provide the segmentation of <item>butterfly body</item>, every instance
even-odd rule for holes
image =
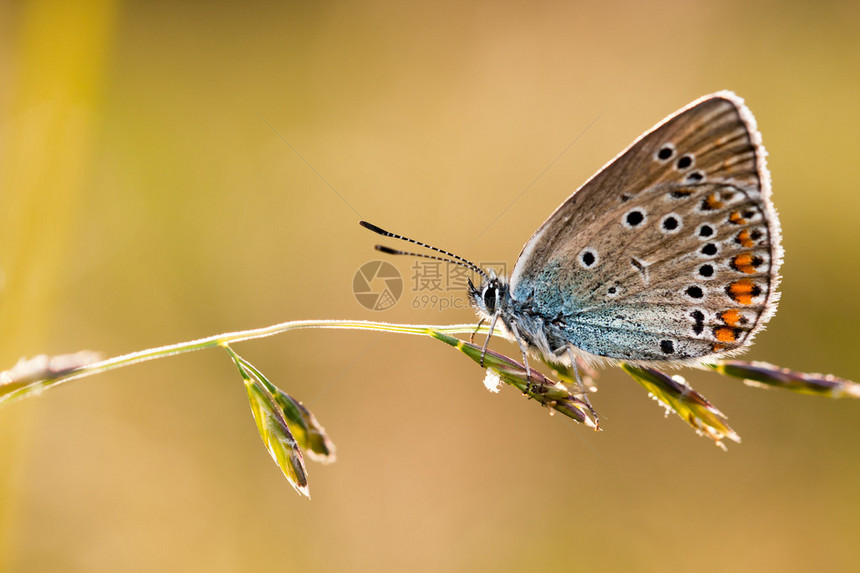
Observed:
[[[576,191],[547,220],[526,243],[509,280],[491,275],[469,293],[478,314],[495,324],[498,320],[526,349],[536,350],[554,362],[570,352],[588,359],[652,363],[691,364],[743,351],[775,311],[782,253],[778,220],[770,199],[770,180],[754,119],[738,96],[722,91],[693,102],[642,136]]]

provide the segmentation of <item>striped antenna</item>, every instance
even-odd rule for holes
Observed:
[[[376,245],[376,250],[393,255],[406,255],[453,263],[470,269],[481,275],[484,279],[489,280],[488,275],[477,265],[463,258],[452,253],[422,242],[393,233],[365,221],[360,221],[361,226],[377,234],[415,244],[450,257],[450,259],[428,254],[403,251],[394,249],[381,245]]]

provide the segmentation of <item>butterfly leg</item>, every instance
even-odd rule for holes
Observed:
[[[521,337],[515,324],[511,324],[512,331],[521,351],[523,362],[526,372],[528,383],[526,390],[526,394],[533,392],[535,388],[531,381],[531,371],[528,358],[528,348],[522,336]]]
[[[519,344],[523,359],[523,363],[525,367],[528,381],[529,381],[526,391],[528,393],[534,392],[534,386],[531,381],[531,371],[529,363],[528,358],[527,348],[524,342],[518,337],[517,339]]]
[[[588,391],[582,381],[579,371],[576,358],[571,349],[568,347],[568,354],[571,364],[571,368],[578,386],[579,391],[582,397],[583,402],[587,405],[594,419],[595,423],[598,423],[598,415],[596,411],[593,407],[588,396]]]
[[[481,319],[476,327],[475,331],[471,334],[470,339],[470,343],[474,343],[474,339],[481,326],[485,323],[485,319],[481,317]]]
[[[495,314],[490,324],[489,331],[485,340],[485,342],[482,348],[481,355],[480,366],[484,368],[484,359],[488,346],[491,337],[499,314]]]

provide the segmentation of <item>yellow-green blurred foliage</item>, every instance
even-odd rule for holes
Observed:
[[[375,254],[376,237],[356,225],[361,217],[484,262],[512,262],[535,227],[590,174],[661,118],[704,93],[732,88],[756,114],[767,147],[787,253],[780,311],[747,357],[858,379],[860,152],[860,5],[856,1],[440,2],[87,2],[0,3],[0,370],[24,356],[92,349],[109,355],[225,331],[302,318],[358,318],[419,323],[453,323],[473,320],[471,310],[412,309],[411,260],[395,259],[408,284],[402,300],[388,312],[367,311],[352,297],[352,274]],[[594,399],[606,430],[596,435],[529,403],[510,390],[491,396],[472,362],[431,339],[329,331],[299,333],[238,345],[237,350],[314,411],[339,447],[336,465],[309,467],[313,502],[297,496],[268,457],[251,418],[242,383],[226,355],[210,352],[145,364],[76,383],[0,410],[0,570],[7,571],[705,571],[853,571],[860,562],[860,404],[751,389],[706,372],[686,372],[688,380],[725,412],[745,442],[724,453],[661,412],[623,372],[605,371]],[[443,293],[464,307],[462,293]]]

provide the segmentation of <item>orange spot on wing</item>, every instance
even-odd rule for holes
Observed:
[[[714,330],[714,334],[718,341],[725,343],[731,343],[737,341],[737,334],[735,329],[727,327],[719,327]]]
[[[736,302],[740,304],[747,305],[752,304],[753,298],[761,294],[761,287],[756,284],[750,279],[740,279],[740,280],[730,283],[726,289],[727,294]]]
[[[729,221],[734,224],[740,225],[746,223],[746,219],[743,218],[739,211],[732,211],[729,216]]]
[[[734,308],[730,310],[724,311],[719,314],[719,319],[725,324],[731,327],[735,327],[739,324],[742,317],[740,312]]]
[[[722,208],[725,204],[719,200],[717,193],[711,193],[705,198],[704,203],[704,207],[709,210],[714,210]]]
[[[752,240],[749,229],[744,229],[738,233],[736,239],[739,244],[744,247],[747,248],[753,247],[755,245],[755,241]]]
[[[746,274],[754,274],[756,271],[756,258],[749,253],[742,253],[735,256],[732,261],[732,267],[737,270]]]

